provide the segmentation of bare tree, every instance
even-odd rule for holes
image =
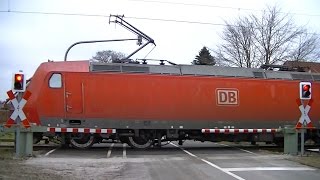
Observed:
[[[254,40],[253,38],[254,28],[252,24],[247,17],[243,17],[236,20],[237,21],[233,24],[226,22],[226,26],[221,37],[224,42],[223,44],[219,45],[217,50],[215,51],[217,60],[219,65],[225,65],[241,67],[246,67],[250,68],[255,64],[254,60],[256,56],[256,46],[254,46]]]
[[[289,15],[281,13],[279,8],[275,7],[267,7],[267,10],[263,12],[261,19],[255,15],[251,15],[251,19],[254,24],[255,28],[254,38],[255,38],[257,48],[260,54],[260,58],[259,59],[262,64],[274,64],[287,58],[290,47],[294,41],[299,35],[303,33],[302,28],[295,26],[293,19]]]
[[[106,63],[116,62],[126,57],[127,56],[123,53],[110,50],[103,50],[105,51],[100,51],[96,52],[96,55],[91,58],[92,61],[96,61]]]
[[[294,47],[290,53],[290,56],[291,60],[300,61],[306,61],[315,60],[319,58],[320,56],[320,51],[318,50],[319,46],[319,37],[314,33],[308,33],[307,29],[306,31],[305,29],[304,33],[300,34],[296,39],[296,47]]]
[[[308,34],[306,29],[299,27],[294,24],[293,18],[288,15],[281,12],[280,9],[275,6],[273,7],[269,7],[259,16],[253,14],[248,16],[238,18],[233,23],[227,22],[223,32],[220,36],[223,42],[214,49],[217,64],[222,65],[241,67],[258,67],[263,64],[276,64],[286,60],[298,59],[305,59],[314,58],[317,50],[316,46],[317,44],[317,36],[304,36]]]

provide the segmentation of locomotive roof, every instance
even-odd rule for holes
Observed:
[[[58,71],[79,72],[89,72],[89,61],[85,60],[81,61],[50,61],[42,63],[38,68],[37,71],[42,72]]]
[[[109,72],[132,73],[161,74],[174,75],[182,75],[205,76],[232,77],[245,78],[279,79],[295,80],[316,81],[320,81],[320,73],[299,72],[281,71],[274,71],[255,68],[222,67],[218,66],[192,65],[161,65],[141,64],[119,63],[103,63],[84,61],[61,61],[57,62],[50,62],[42,63],[38,69],[42,72],[56,71],[79,72]]]
[[[212,66],[198,65],[155,65],[143,64],[109,63],[104,63],[90,62],[90,72],[115,72],[138,73],[158,74],[179,75],[184,75],[207,76],[234,77],[271,79],[278,79],[299,80],[316,81],[320,81],[320,73],[299,72],[281,71],[274,71],[255,68],[249,68],[227,67]]]

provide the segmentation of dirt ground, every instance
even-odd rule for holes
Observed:
[[[50,180],[57,179],[61,178],[62,176],[57,174],[54,172],[46,171],[40,168],[35,166],[31,166],[26,164],[26,159],[16,159],[12,157],[14,157],[14,153],[13,149],[1,149],[0,152],[0,179],[30,179],[46,179]],[[35,153],[39,153],[41,152],[37,152]]]
[[[85,158],[81,159],[77,158],[50,158],[44,157],[45,152],[37,151],[39,152],[34,152],[35,157],[31,157],[27,159],[18,159],[12,158],[14,155],[13,149],[7,150],[0,149],[0,180],[12,179],[35,180],[41,179],[50,180],[65,180],[76,179],[97,180],[102,179],[104,180],[123,179],[123,170],[126,166],[124,162],[118,161],[112,161],[105,159],[89,159]]]

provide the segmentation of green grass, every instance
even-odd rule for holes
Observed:
[[[14,137],[15,137],[14,133],[0,133],[0,142],[13,142],[14,141]]]
[[[14,139],[14,133],[3,133],[1,134],[0,135],[0,139]]]
[[[14,149],[0,149],[0,160],[8,159],[12,159],[14,157],[15,153]]]
[[[320,168],[320,154],[312,154],[314,155],[304,156],[293,156],[286,159],[291,160],[299,163],[302,164],[318,168]]]
[[[0,124],[1,124],[7,121],[7,120],[9,116],[9,113],[11,113],[7,110],[0,109]]]

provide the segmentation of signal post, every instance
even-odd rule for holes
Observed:
[[[300,82],[299,86],[300,92],[300,104],[297,100],[301,114],[300,118],[296,126],[297,129],[300,129],[301,136],[301,155],[304,155],[304,140],[305,140],[304,136],[306,132],[306,129],[313,129],[314,127],[312,124],[311,120],[308,115],[309,112],[311,108],[311,106],[313,102],[312,96],[312,92],[311,83],[309,82]],[[304,101],[307,100],[308,102],[308,103],[304,108]]]
[[[313,102],[312,95],[312,84],[309,82],[300,82],[299,85],[299,98],[295,100],[301,113],[301,115],[298,122],[297,122],[296,126],[291,125],[285,126],[284,131],[283,129],[284,135],[284,153],[289,154],[293,154],[297,155],[298,153],[298,133],[300,133],[301,142],[300,147],[300,154],[304,156],[304,146],[305,134],[307,129],[313,129],[314,127],[308,115],[309,112],[311,108]],[[306,105],[304,104],[307,103]]]
[[[8,120],[5,126],[9,128],[14,125],[15,133],[15,143],[16,157],[20,158],[18,157],[32,156],[33,148],[33,133],[31,130],[30,125],[23,111],[23,108],[31,94],[29,91],[25,92],[26,88],[26,81],[25,74],[21,72],[18,72],[13,74],[12,86],[12,90],[8,91],[7,93],[11,102],[14,107],[14,111]],[[17,93],[16,97],[13,92]]]

